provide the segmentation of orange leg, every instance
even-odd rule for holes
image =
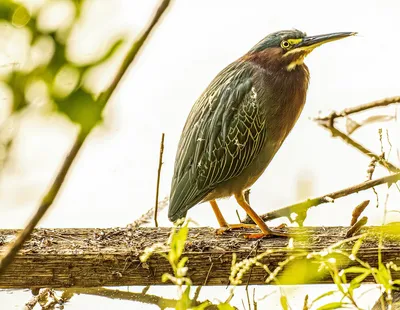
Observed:
[[[221,227],[228,227],[228,224],[224,218],[215,200],[211,200],[210,203],[217,219],[220,226]]]
[[[262,231],[262,233],[254,234],[249,234],[244,237],[248,238],[261,238],[267,236],[283,236],[287,237],[288,235],[284,233],[276,232],[272,231],[259,216],[250,206],[247,202],[244,196],[243,192],[239,194],[235,194],[235,197],[238,203],[246,212],[258,226]]]
[[[216,232],[219,234],[231,229],[249,228],[253,228],[256,226],[252,224],[242,224],[244,223],[236,224],[228,224],[224,218],[215,200],[211,200],[210,203],[216,216],[216,217],[221,228]]]

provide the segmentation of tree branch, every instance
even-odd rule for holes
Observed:
[[[55,199],[70,168],[80,149],[91,130],[85,131],[81,130],[77,137],[69,154],[65,160],[50,189],[41,202],[39,207],[23,231],[18,236],[13,244],[8,249],[0,261],[0,276],[10,264],[24,243],[29,237],[35,227],[50,207]],[[105,106],[111,96],[127,70],[129,66],[134,60],[151,32],[167,8],[171,0],[162,0],[159,6],[154,17],[141,36],[133,45],[123,62],[113,81],[107,90],[100,95],[97,101],[101,106]]]
[[[343,117],[356,113],[370,109],[378,107],[382,107],[387,106],[391,104],[398,103],[400,103],[400,96],[394,96],[396,97],[391,97],[380,100],[375,101],[365,104],[345,109],[340,112],[333,112],[332,114],[328,116],[315,118],[315,121],[328,121],[333,120],[337,118]]]
[[[161,170],[163,162],[164,142],[165,135],[163,132],[162,134],[160,146],[159,163],[157,173],[156,195],[155,200],[154,213],[154,217],[155,227],[158,227],[157,215],[158,215],[159,192],[160,179],[161,175]]]
[[[330,202],[333,202],[333,200],[339,198],[363,191],[374,187],[379,185],[397,183],[400,179],[400,172],[398,173],[369,181],[364,182],[341,190],[335,192],[329,193],[319,197],[311,199],[292,205],[261,215],[261,217],[264,221],[268,221],[282,217],[286,217],[290,219],[291,213],[299,213],[306,212],[309,208]],[[243,223],[252,223],[251,219],[247,216]]]
[[[49,287],[54,288],[71,288],[140,285],[166,285],[162,280],[162,274],[173,272],[167,259],[160,255],[154,254],[143,264],[140,259],[146,248],[159,244],[167,244],[172,228],[164,227],[143,227],[138,229],[120,228],[98,229],[37,229],[32,235],[31,239],[24,244],[23,248],[17,255],[13,263],[0,278],[0,288],[12,289]],[[234,252],[237,262],[252,258],[264,252],[271,251],[259,261],[273,271],[289,258],[298,254],[305,254],[292,266],[287,266],[289,272],[279,272],[279,282],[283,284],[332,283],[332,278],[327,274],[318,272],[319,265],[312,259],[306,259],[308,253],[315,253],[339,243],[341,250],[351,254],[354,242],[344,241],[348,227],[318,227],[286,228],[293,240],[290,247],[288,238],[266,238],[253,242],[243,237],[242,234],[257,232],[258,228],[227,232],[222,235],[217,235],[214,228],[203,227],[201,228],[190,228],[183,255],[189,259],[187,275],[195,285],[228,285]],[[361,232],[367,234],[356,256],[373,267],[377,267],[380,232],[384,231],[381,251],[383,264],[390,261],[400,266],[400,258],[398,254],[400,250],[399,225],[389,225],[382,227],[362,227]],[[244,276],[242,285],[252,284],[264,284],[268,274],[262,265],[253,265]],[[9,240],[19,232],[14,230],[0,230],[0,239]],[[356,262],[348,261],[346,257],[336,257],[337,268],[343,268]],[[400,278],[400,271],[393,271],[393,278]],[[307,275],[313,273],[318,277],[310,279]],[[0,253],[7,246],[0,244]],[[295,274],[291,268],[296,268]],[[256,242],[258,246],[254,252]],[[374,280],[370,277],[366,281]]]

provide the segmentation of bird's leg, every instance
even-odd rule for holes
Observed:
[[[228,224],[222,214],[218,206],[218,205],[215,200],[211,200],[210,203],[217,219],[220,226],[221,227],[228,227]]]
[[[244,223],[236,224],[228,224],[222,214],[215,200],[211,200],[210,203],[212,207],[217,219],[220,226],[220,230],[219,228],[217,232],[219,235],[228,230],[234,229],[245,228],[253,228],[256,226],[252,224],[242,224]]]
[[[289,235],[285,233],[272,231],[259,216],[250,206],[247,202],[244,196],[243,192],[239,193],[241,194],[235,194],[235,197],[238,203],[246,212],[252,219],[262,231],[262,233],[249,234],[245,235],[246,238],[253,239],[261,238],[267,236],[282,236],[286,237]]]

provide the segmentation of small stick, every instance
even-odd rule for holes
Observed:
[[[206,277],[204,281],[203,286],[206,286],[208,281],[208,279],[210,275],[211,271],[213,267],[213,262],[211,262],[211,264],[206,276]]]
[[[365,104],[357,106],[351,108],[347,108],[338,113],[335,112],[328,116],[317,118],[314,120],[319,121],[326,121],[346,116],[363,111],[373,108],[387,106],[391,104],[398,103],[400,103],[400,96],[394,96],[396,97],[391,97],[380,100],[375,101]]]
[[[166,134],[162,133],[160,146],[159,161],[157,177],[156,193],[155,202],[154,213],[154,217],[155,227],[158,227],[158,223],[157,219],[158,209],[159,189],[160,182],[161,170],[163,162],[162,163],[164,148],[164,139],[165,135]]]
[[[264,221],[268,221],[282,217],[290,218],[291,213],[296,213],[303,212],[307,210],[312,207],[329,202],[333,202],[333,200],[339,198],[363,191],[379,185],[386,184],[391,184],[400,181],[400,172],[395,174],[387,176],[373,180],[364,182],[335,192],[331,193],[315,198],[311,199],[292,205],[264,214],[260,216]],[[247,216],[243,223],[251,223],[251,219]]]

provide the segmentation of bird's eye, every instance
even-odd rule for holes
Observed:
[[[282,41],[281,43],[281,47],[285,49],[289,48],[290,47],[290,43],[287,41]]]

